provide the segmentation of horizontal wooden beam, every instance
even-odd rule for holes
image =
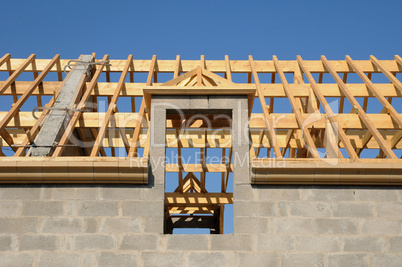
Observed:
[[[165,172],[178,172],[181,170],[184,172],[191,172],[195,173],[208,172],[224,172],[228,171],[232,173],[233,167],[231,164],[229,168],[224,164],[206,164],[204,168],[201,164],[182,164],[184,168],[180,169],[178,164],[166,164]]]
[[[182,147],[185,148],[231,148],[231,135],[225,131],[215,136],[211,137],[212,131],[207,131],[207,138],[205,144],[205,130],[195,130],[181,139]],[[366,144],[364,136],[368,131],[360,130],[349,130],[346,134],[352,144],[353,148],[362,149],[362,148],[375,149],[379,149],[378,143],[374,139],[370,139]],[[288,143],[288,148],[300,148],[304,147],[302,140],[291,138],[287,143],[287,138],[288,130],[277,129],[276,131],[278,147],[282,148],[286,147]],[[102,147],[110,147],[121,148],[125,147],[124,143],[118,130],[113,130],[111,129],[106,131],[106,135],[102,142]],[[251,129],[250,134],[253,148],[270,148],[270,146],[266,135],[260,135],[261,131],[258,129]],[[8,133],[13,137],[14,141],[17,145],[22,143],[26,137],[26,132],[22,129],[7,129]],[[172,148],[177,148],[177,139],[175,135],[176,130],[168,129],[166,135],[167,147]],[[140,140],[139,147],[144,147],[147,143],[147,129],[145,129],[140,132],[139,142]],[[384,139],[390,142],[395,137],[396,131],[382,131],[380,132]],[[124,131],[128,140],[133,136],[133,130],[129,129]],[[0,136],[0,147],[8,147],[7,143],[3,141]],[[398,141],[394,148],[397,149],[402,149],[402,142]],[[87,146],[90,147],[93,140],[88,140]],[[344,148],[343,142],[339,142],[339,147]],[[321,143],[316,146],[322,148]]]
[[[219,204],[233,204],[233,193],[165,193],[165,205],[171,205],[173,206],[177,204],[185,204],[186,207],[190,207],[195,204],[196,206],[200,204],[204,205]]]
[[[282,84],[278,83],[274,84],[263,84],[262,82],[261,86],[264,97],[279,97],[284,98],[286,95]],[[142,88],[145,88],[145,83],[126,83],[124,89],[120,92],[120,96],[133,97],[142,97],[143,93]],[[38,88],[32,92],[32,95],[52,95],[59,90],[62,83],[63,82],[45,81],[42,88]],[[99,82],[96,89],[90,94],[94,96],[112,96],[117,85],[117,83],[113,83]],[[337,84],[317,84],[319,89],[325,97],[344,97],[344,96]],[[375,97],[367,87],[363,84],[347,84],[350,91],[355,97]],[[393,84],[376,83],[375,86],[381,89],[381,93],[386,97],[402,97],[402,94],[397,90]],[[309,97],[310,84],[289,84],[289,88],[295,97]],[[9,86],[4,92],[3,95],[22,95],[32,82],[20,81],[15,81],[15,94]],[[255,90],[255,84],[249,84],[239,83],[238,86],[250,91]],[[6,82],[0,81],[0,87]],[[155,83],[156,87],[160,88],[159,84]],[[88,82],[86,86],[90,86]]]
[[[275,129],[298,129],[297,122],[293,113],[273,113],[275,124]],[[99,128],[106,113],[84,112],[76,127],[95,128]],[[359,118],[358,114],[346,113],[337,116],[342,128],[347,129],[367,129]],[[377,129],[399,129],[398,125],[393,121],[390,115],[386,114],[366,114],[375,125]],[[32,116],[32,112],[20,112],[16,115],[18,120],[13,119],[9,122],[8,127],[27,128],[32,127],[36,121]],[[138,117],[138,113],[125,113],[122,112],[114,114],[116,123],[116,127],[131,128],[131,129],[135,127],[135,123]],[[259,113],[253,113],[250,118],[249,123],[249,127],[252,129],[262,129],[266,127],[263,120],[263,115]],[[311,124],[311,127],[319,129],[325,129],[325,114],[321,114],[321,118]],[[173,125],[178,125],[171,120],[167,120],[167,128],[173,128]],[[191,128],[199,128],[197,125],[198,120],[196,120]],[[0,121],[6,114],[6,112],[0,112]],[[142,124],[143,129],[147,127],[146,122]],[[219,128],[223,125],[217,125],[213,128]],[[303,114],[304,117],[308,117],[310,114]]]
[[[232,75],[235,73],[241,73],[250,72],[249,60],[229,60]],[[260,73],[275,73],[275,68],[272,60],[255,60],[256,71]],[[213,72],[226,73],[226,64],[225,60],[205,60],[205,63],[209,71]],[[176,60],[158,60],[157,68],[156,72],[168,72],[173,74],[176,68]],[[312,73],[322,73],[326,72],[320,60],[306,60],[305,63]],[[151,60],[133,60],[133,63],[135,72],[148,72],[151,64]],[[357,60],[355,61],[364,72],[373,72],[377,73],[381,71],[373,65],[369,60]],[[199,66],[199,60],[181,60],[180,64],[181,68],[180,71],[185,72],[191,71]],[[396,60],[379,60],[380,64],[392,72],[402,72],[401,67],[397,65]],[[344,60],[331,60],[330,62],[334,67],[337,72],[352,72]],[[122,72],[125,66],[126,60],[110,60],[110,72]],[[296,60],[280,60],[284,72],[294,72]],[[42,71],[46,65],[50,62],[50,59],[36,59],[36,65],[37,71]],[[11,58],[11,70],[15,70],[22,64],[25,59],[21,59]],[[71,59],[61,59],[61,66],[66,66]],[[0,71],[8,71],[6,66],[0,66]],[[26,71],[33,71],[31,67],[27,67]],[[54,67],[51,71],[56,72],[58,68]]]

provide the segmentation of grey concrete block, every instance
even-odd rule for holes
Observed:
[[[317,230],[319,234],[355,234],[357,233],[357,224],[356,220],[338,219],[317,219]]]
[[[25,200],[39,200],[40,198],[42,188],[32,187],[21,187],[19,186],[14,188],[12,187],[6,187],[0,188],[0,199],[9,200],[20,200],[18,199]]]
[[[130,199],[140,200],[143,198],[142,195],[142,189],[138,188],[128,187],[122,187],[118,186],[120,187],[101,187],[100,190],[100,199],[105,200],[123,200],[127,199],[132,200]]]
[[[331,255],[327,255],[327,266],[330,267],[341,267],[348,266],[361,267],[365,267],[369,266],[369,259],[367,255],[363,254],[335,254]],[[382,265],[385,266],[387,265]]]
[[[247,96],[218,96],[210,95],[209,98],[209,109],[246,109],[247,107]]]
[[[17,216],[21,214],[21,209],[22,203],[17,201],[0,201],[0,216],[2,217]]]
[[[234,197],[235,201],[253,201],[254,199],[254,195],[255,190],[250,186],[252,185],[245,185],[235,184],[233,190]]]
[[[378,217],[382,217],[387,218],[385,217],[392,218],[402,218],[402,203],[378,203],[376,204]]]
[[[323,255],[319,254],[286,254],[282,255],[282,267],[306,266],[313,266],[315,267],[324,266],[324,259]]]
[[[253,248],[253,239],[251,235],[233,234],[229,234],[227,235],[212,235],[210,236],[211,244],[211,250],[215,251],[218,250],[242,251],[251,251]]]
[[[190,106],[193,108],[204,109],[208,109],[208,107],[209,101],[208,96],[190,96]]]
[[[83,235],[79,236],[75,236],[75,249],[78,250],[95,250],[106,249],[110,249],[114,248],[114,241],[112,237],[107,235]]]
[[[328,203],[322,202],[324,203],[310,202],[291,202],[293,203],[288,203],[289,211],[290,215],[294,216],[309,217],[330,217],[331,215],[331,205]]]
[[[164,185],[159,184],[155,184],[155,185],[151,187],[141,188],[142,201],[143,200],[147,201],[151,200],[155,200],[160,199],[164,200],[164,196],[165,190]]]
[[[82,232],[83,223],[83,219],[71,218],[48,218],[50,219],[45,219],[43,222],[42,232],[45,233],[64,233],[62,234],[71,233],[78,233]]]
[[[208,250],[208,240],[209,236],[203,235],[168,235],[166,236],[167,244],[167,250]]]
[[[269,219],[267,218],[251,217],[240,217],[238,216],[234,218],[234,232],[239,234],[243,234],[247,233],[252,234],[265,234],[269,233]]]
[[[142,224],[142,220],[139,216],[134,218],[103,218],[101,223],[100,230],[101,233],[137,233],[141,232]]]
[[[300,199],[299,190],[298,188],[282,188],[280,189],[276,188],[272,188],[264,186],[256,186],[255,189],[256,199],[260,201],[291,201],[298,200]]]
[[[320,201],[354,201],[355,199],[354,194],[354,190],[350,189],[342,188],[336,188],[330,189],[322,188],[319,188],[315,189],[311,189],[311,199],[309,200]]]
[[[232,162],[234,170],[233,173],[233,178],[234,184],[249,184],[250,182],[250,172],[249,168],[250,164],[249,152],[249,148],[248,144],[245,145],[233,146],[233,157]]]
[[[122,204],[123,216],[160,216],[164,211],[164,201],[162,200],[157,200],[153,201],[124,201]]]
[[[277,204],[277,212],[276,214],[280,216],[288,216],[288,214],[287,203],[285,202],[280,202],[278,203]]]
[[[19,250],[23,251],[26,250],[43,250],[52,251],[57,249],[57,240],[56,236],[52,236],[36,235],[35,236],[29,235],[23,235],[18,238],[19,240]]]
[[[46,252],[48,253],[44,253],[40,254],[38,261],[38,266],[41,267],[57,266],[60,267],[74,267],[79,266],[80,262],[80,255],[78,254],[66,253],[54,253]]]
[[[151,267],[171,266],[175,266],[178,264],[183,263],[184,259],[184,257],[183,253],[172,253],[152,252],[143,252],[142,255],[144,266]]]
[[[53,188],[53,193],[54,199],[59,200],[96,200],[98,197],[98,187],[81,188],[79,187],[69,187],[65,188]]]
[[[374,206],[373,204],[365,203],[335,203],[331,206],[333,207],[333,212],[335,217],[373,217],[374,215]]]
[[[275,211],[275,207],[274,202],[256,202],[236,201],[235,199],[234,210],[234,216],[247,216],[251,217],[256,216],[267,217],[274,216]]]
[[[280,251],[294,251],[296,245],[295,238],[291,236],[278,236],[264,235],[260,235],[258,236],[257,237],[257,246],[256,250],[259,251],[275,252]]]
[[[344,237],[343,240],[344,246],[344,251],[357,252],[383,252],[385,249],[385,243],[383,239],[382,238],[372,237]]]
[[[297,250],[303,252],[333,252],[340,251],[339,238],[337,237],[314,236],[300,236],[298,237],[297,238]]]
[[[190,96],[176,95],[174,96],[152,96],[152,105],[156,107],[161,107],[165,109],[172,109],[176,108],[185,109],[190,109],[192,108],[190,102]],[[159,105],[161,106],[156,106]]]
[[[265,266],[276,267],[274,266],[280,267],[279,262],[277,254],[257,253],[236,253],[237,255],[237,265],[240,266]]]
[[[144,232],[147,233],[157,233],[162,234],[163,232],[163,224],[164,220],[163,216],[160,215],[159,217],[145,217],[144,220],[145,227],[144,228]]]
[[[53,192],[52,194],[53,188],[49,187],[50,188],[44,187],[46,188],[42,188],[41,195],[41,200],[52,200],[53,196]]]
[[[117,266],[122,267],[134,267],[139,265],[138,262],[138,255],[135,253],[124,254],[120,253],[116,253],[102,252],[98,258],[98,266],[101,267],[113,267]]]
[[[12,237],[10,236],[0,236],[0,251],[7,251],[12,250]]]
[[[34,201],[30,202],[25,202],[23,206],[22,213],[23,215],[28,216],[59,216],[63,215],[63,202],[57,201]]]
[[[124,186],[114,187],[100,187],[100,199],[105,200],[152,200],[157,198],[162,199],[164,198],[164,187],[161,185],[156,185],[152,187],[128,187]]]
[[[0,218],[0,225],[1,233],[31,233],[37,232],[36,231],[37,218],[18,218],[13,219],[5,218]]]
[[[400,267],[402,262],[402,255],[398,254],[399,255],[393,254],[376,254],[372,256],[372,266],[375,267]]]
[[[401,253],[402,251],[402,237],[391,237],[389,241],[390,245],[388,251],[392,253]]]
[[[111,202],[103,201],[95,202],[97,201],[93,201],[91,202],[84,202],[79,204],[78,209],[78,215],[81,216],[117,216],[118,214],[118,202]]]
[[[399,235],[401,232],[401,221],[399,220],[369,219],[359,219],[360,229],[361,233],[372,235]]]
[[[95,253],[89,252],[81,252],[80,255],[80,266],[84,266],[82,267],[89,266],[95,266],[97,265],[96,252]]]
[[[231,252],[193,252],[188,255],[188,266],[198,266],[202,267],[203,266],[207,267],[214,266],[229,266],[227,267],[235,266],[235,262],[236,258],[235,253]]]
[[[316,221],[313,219],[288,218],[275,218],[273,219],[274,231],[275,233],[296,234],[315,234],[317,231]]]
[[[398,201],[398,192],[397,190],[389,189],[383,189],[371,188],[369,189],[363,189],[355,190],[355,197],[357,201],[366,201],[373,202],[371,201],[380,202],[394,202]]]
[[[159,246],[158,236],[150,234],[148,235],[140,234],[142,235],[128,235],[124,236],[120,245],[120,250],[157,250]]]
[[[34,254],[30,253],[12,253],[14,254],[8,253],[3,253],[5,254],[0,254],[0,267],[16,267],[14,266],[22,267],[29,267],[33,266]]]
[[[87,217],[85,218],[84,219],[84,223],[83,221],[84,227],[84,232],[87,233],[94,233],[98,232],[98,220],[94,218]]]

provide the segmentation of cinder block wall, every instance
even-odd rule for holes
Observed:
[[[255,187],[245,184],[235,184],[234,191],[235,202],[234,207],[235,216],[234,221],[235,234],[223,235],[163,235],[163,186],[157,185],[152,187],[126,186],[1,186],[0,191],[0,266],[182,266],[382,266],[402,266],[402,188],[390,187],[321,187],[293,186]]]

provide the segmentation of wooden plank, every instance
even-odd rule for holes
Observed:
[[[174,70],[174,74],[173,78],[175,79],[176,78],[180,75],[181,65],[180,55],[177,55],[176,58],[176,64]]]
[[[264,98],[261,92],[260,84],[254,61],[253,60],[252,56],[249,56],[250,67],[252,72],[258,95],[263,112],[265,118],[264,121],[269,132],[269,141],[274,150],[276,158],[281,158],[282,156],[278,146],[277,145],[276,137],[274,128],[273,127],[273,122],[269,112]]]
[[[381,64],[377,58],[372,55],[371,54],[370,59],[376,67],[380,69],[381,71],[402,94],[402,84],[388,69],[381,65]]]
[[[261,84],[262,93],[264,97],[286,97],[282,84]],[[123,91],[120,92],[120,96],[137,97],[143,97],[143,88],[147,85],[144,83],[128,83]],[[112,96],[117,85],[117,83],[98,82],[97,87],[91,94],[93,96]],[[316,85],[325,97],[339,97],[344,98],[344,96],[337,84],[316,84]],[[365,84],[346,84],[352,94],[356,97],[375,97],[367,87]],[[43,90],[42,92],[36,89],[32,92],[32,95],[53,95],[56,90],[60,88],[61,82],[47,81],[43,81]],[[309,84],[289,84],[289,88],[295,97],[309,97],[311,88]],[[395,87],[393,84],[379,83],[374,84],[381,89],[381,93],[386,97],[401,97],[402,95]],[[249,84],[237,83],[235,87],[230,86],[211,87],[206,86],[207,91],[210,87],[210,91],[218,89],[227,90],[233,89],[235,92],[240,90],[240,88],[247,90],[247,93],[251,92],[256,89],[255,84]],[[9,86],[4,92],[3,95],[22,95],[29,86],[31,82],[23,81],[16,81],[15,83],[16,89],[14,93]],[[160,87],[161,84],[152,83],[155,89],[166,89]],[[187,90],[177,86],[178,87],[170,87],[176,89]],[[6,82],[0,81],[0,87]],[[85,85],[89,88],[89,82]],[[272,112],[272,101],[270,105]],[[208,92],[208,94],[213,94],[213,92]],[[181,93],[186,92],[187,94],[187,91],[181,91]]]
[[[233,169],[233,167],[231,164],[228,169],[227,166],[224,164],[206,164],[204,169],[202,165],[203,164],[184,164],[183,162],[183,172],[187,172],[200,173],[204,170],[206,171],[204,172],[225,172],[229,170],[230,173]],[[180,168],[179,168],[178,164],[166,164],[165,172],[179,172]]]
[[[179,193],[183,193],[183,171],[182,158],[181,149],[182,147],[180,138],[180,134],[179,130],[176,130],[177,139],[178,153],[178,162],[179,166],[178,181],[179,187],[178,185],[179,190]]]
[[[323,55],[321,58],[325,66],[331,74],[345,95],[352,105],[354,107],[358,110],[358,114],[361,119],[374,137],[386,155],[390,158],[397,158],[390,147],[385,141],[380,134],[378,130],[363,110],[358,102],[355,98],[349,91],[347,87],[340,78],[339,76],[329,63]]]
[[[359,77],[363,80],[365,84],[369,89],[375,96],[380,103],[385,107],[383,108],[387,108],[390,114],[394,120],[398,123],[399,127],[401,127],[402,129],[402,119],[398,113],[383,95],[380,91],[368,78],[358,66],[354,62],[351,58],[350,56],[346,56],[346,60]]]
[[[146,102],[145,98],[143,98],[141,104],[139,115],[135,123],[135,129],[133,137],[130,142],[130,146],[129,157],[133,157],[137,156],[137,153],[139,136],[141,128],[142,121],[145,115]],[[152,61],[153,62],[150,67],[148,74],[146,85],[149,86],[152,84],[152,79],[157,59],[156,55],[154,55]],[[146,113],[150,114],[150,110],[151,106],[149,105]],[[148,115],[148,120],[150,120],[150,116]]]
[[[187,204],[185,206],[190,206],[193,204],[204,204],[208,205],[215,204],[233,204],[233,193],[184,193],[186,194],[180,193],[165,193],[165,205]]]
[[[100,148],[100,145],[105,134],[106,129],[109,125],[110,117],[114,112],[120,93],[120,92],[123,88],[125,84],[125,79],[132,63],[133,57],[132,55],[129,55],[124,69],[119,80],[119,82],[116,89],[112,99],[110,103],[106,114],[101,127],[99,131],[98,135],[91,152],[91,157],[93,157],[98,156]]]
[[[395,58],[395,60],[400,66],[401,68],[402,66],[402,59],[399,55],[395,55],[394,60]],[[392,72],[392,71],[395,72],[400,72],[400,68],[397,70],[390,70],[389,67],[385,66],[386,68]],[[382,62],[381,64],[383,64]]]
[[[10,61],[11,57],[11,54],[8,53],[4,55],[0,60],[0,66],[1,66],[5,63]]]
[[[231,67],[229,59],[229,56],[227,55],[225,55],[225,77],[227,80],[232,81],[232,77],[231,72],[232,74]]]
[[[230,135],[224,134],[220,140],[208,140],[207,144],[196,137],[200,133],[195,133],[181,140],[183,148],[198,148],[205,147],[227,149],[231,147],[230,140]],[[376,149],[380,148],[377,142],[371,137],[366,143],[365,134],[370,133],[366,130],[348,130],[347,135],[357,152],[360,148]],[[293,149],[302,147],[302,142],[300,137],[296,135],[288,142],[287,137],[289,130],[279,130],[278,128],[277,133],[278,146],[283,149],[288,143],[288,148]],[[104,147],[120,147],[124,148],[125,145],[123,140],[119,137],[118,129],[111,130],[111,129],[106,132],[102,145]],[[402,144],[399,132],[391,131],[380,131],[381,134],[386,141],[389,142],[391,147],[397,149],[402,149]],[[259,139],[261,131],[260,129],[251,129],[250,133],[252,145],[255,148],[270,148],[268,138],[264,134],[261,145]],[[24,145],[23,141],[27,137],[25,129],[12,129],[5,129],[13,137],[15,144]],[[142,129],[140,136],[140,140],[139,147],[145,147],[144,151],[148,146],[148,139],[147,141],[148,130]],[[177,130],[167,130],[167,147],[172,148],[176,148],[178,145],[170,141],[176,136],[172,133]],[[133,131],[132,129],[126,131],[127,138],[131,138]],[[8,147],[7,143],[3,141],[0,136],[0,146]],[[93,128],[76,128],[79,130],[86,130],[86,133]],[[317,148],[323,148],[322,144],[320,142],[316,144]],[[88,143],[94,138],[88,136]],[[339,142],[339,147],[344,148],[343,144]],[[142,157],[146,157],[146,151]]]
[[[55,157],[61,156],[63,151],[64,151],[64,145],[67,144],[67,143],[71,136],[74,130],[79,119],[81,118],[82,112],[90,97],[92,92],[93,91],[102,72],[104,67],[104,65],[99,65],[101,66],[98,66],[96,71],[89,84],[77,107],[77,111],[75,111],[69,122],[67,127],[66,127],[62,137],[59,142],[60,147],[59,145],[54,151],[52,156]],[[105,61],[109,59],[108,55],[105,55],[101,61]]]
[[[285,76],[278,60],[276,56],[273,56],[273,60],[275,67],[276,70],[281,80],[289,101],[291,105],[300,129],[302,130],[304,139],[309,148],[309,150],[313,158],[320,158],[316,147],[310,133],[308,128],[301,113],[302,111],[302,107],[296,102],[295,98],[292,93],[289,89],[287,80]]]
[[[0,88],[0,97],[6,89],[8,87],[15,81],[18,77],[28,66],[30,64],[34,61],[36,57],[35,54],[31,54],[18,68],[14,71]],[[53,62],[53,61],[54,60],[50,61]],[[47,69],[46,67],[45,70]],[[3,58],[2,59],[3,61]],[[53,65],[52,66],[53,68]]]
[[[233,73],[249,73],[250,71],[248,60],[232,60],[231,63]],[[275,73],[273,62],[269,60],[255,60],[256,66],[258,72],[263,73]],[[225,60],[208,60],[208,71],[224,73],[225,71]],[[158,72],[172,73],[175,66],[175,60],[158,60]],[[304,62],[312,73],[324,73],[326,72],[320,60],[309,60]],[[152,60],[143,60],[139,59],[133,61],[136,72],[148,72]],[[335,68],[336,72],[345,72],[350,73],[351,71],[344,60],[331,60],[330,62]],[[374,67],[370,61],[366,60],[357,60],[357,64],[361,67],[364,72],[370,72],[379,73],[378,69]],[[182,71],[185,72],[191,71],[199,65],[200,60],[182,60]],[[111,64],[110,69],[111,72],[122,72],[125,65],[125,60],[111,60],[110,63]],[[402,72],[394,60],[380,60],[380,63],[392,72]],[[293,73],[295,60],[282,60],[281,63],[285,73]],[[46,65],[50,62],[50,59],[39,59],[37,62],[38,71],[43,70]],[[11,65],[13,71],[26,59],[11,58]],[[61,62],[62,65],[66,65],[70,59],[63,59]],[[5,67],[1,65],[0,71],[8,71]],[[51,71],[56,72],[58,68],[54,67]],[[28,67],[27,71],[32,71],[32,69]]]
[[[219,214],[219,234],[224,234],[224,207],[226,207],[222,204],[220,205]]]
[[[366,125],[362,122],[357,114],[344,113],[344,114],[337,114],[337,120],[343,129],[358,129],[363,130],[367,129]],[[389,130],[400,130],[398,126],[393,120],[391,116],[387,114],[366,114],[378,129]],[[76,127],[97,128],[101,126],[102,119],[106,113],[84,112],[78,122]],[[275,113],[276,121],[276,129],[298,129],[298,125],[294,114],[288,113]],[[29,128],[35,125],[36,121],[32,116],[32,112],[19,112],[17,120],[11,119],[7,127],[25,128]],[[115,113],[117,127],[134,128],[139,114],[137,113]],[[249,120],[249,129],[267,129],[264,120],[264,115],[260,113],[253,113]],[[321,114],[317,121],[313,122],[311,127],[318,129],[325,129],[325,114]],[[196,119],[189,128],[194,129],[198,128],[205,129],[205,126],[202,120]],[[227,128],[227,120],[222,120],[212,125],[213,129]],[[176,128],[178,121],[174,119],[167,119],[166,123],[167,129]],[[4,118],[7,114],[7,112],[0,112],[0,120]],[[147,121],[143,119],[141,127],[148,127]],[[303,114],[304,117],[308,117],[310,114]]]
[[[30,96],[32,91],[40,84],[45,77],[49,71],[55,64],[59,59],[60,55],[56,55],[46,68],[42,71],[40,75],[33,81],[31,85],[26,91],[18,100],[7,113],[0,123],[0,133],[5,140],[9,145],[13,144],[11,137],[12,136],[7,136],[6,132],[4,131],[8,124],[19,111],[21,107],[29,97]],[[13,151],[17,151],[17,148],[13,147]],[[24,62],[27,64],[31,63],[32,59],[27,63],[28,62]],[[34,54],[33,56],[33,60],[35,58]]]
[[[358,157],[344,131],[337,118],[319,89],[316,85],[314,78],[312,76],[310,71],[300,56],[297,56],[297,60],[299,65],[303,71],[307,78],[315,95],[321,104],[322,104],[328,118],[333,126],[338,127],[334,129],[338,134],[348,154],[351,159],[356,159]]]

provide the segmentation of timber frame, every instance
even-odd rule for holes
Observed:
[[[153,125],[157,125],[151,113],[155,98],[167,96],[171,99],[189,96],[193,98],[242,96],[246,104],[247,150],[235,150],[247,155],[247,182],[254,184],[309,184],[402,185],[402,121],[401,110],[402,84],[400,80],[402,69],[402,59],[397,55],[391,60],[380,60],[373,56],[366,60],[353,60],[349,55],[343,60],[328,60],[324,55],[318,60],[304,60],[299,56],[294,60],[279,60],[275,55],[269,60],[254,60],[252,56],[245,60],[232,60],[226,55],[223,60],[206,60],[204,56],[197,60],[182,60],[180,56],[173,60],[158,60],[155,54],[150,60],[138,60],[129,55],[126,60],[115,60],[106,55],[99,59],[93,53],[88,61],[62,59],[57,54],[51,59],[37,59],[34,54],[25,59],[16,59],[7,54],[0,58],[0,183],[117,183],[148,184],[152,166],[152,142]],[[195,118],[190,113],[182,117],[170,113],[160,123],[164,124],[164,148],[176,148],[179,156],[178,162],[166,164],[162,173],[169,172],[178,173],[178,186],[175,191],[165,193],[165,233],[171,233],[173,228],[188,227],[209,227],[212,233],[223,233],[223,213],[225,204],[233,204],[233,193],[227,192],[229,175],[235,168],[233,139],[230,120],[222,119],[212,112],[200,119],[195,110]],[[207,172],[221,173],[221,191],[212,193],[206,190],[205,183]],[[191,164],[182,162],[181,152],[187,148],[198,149],[201,155],[201,163]],[[209,148],[222,149],[221,163],[206,163]],[[66,86],[72,95],[63,108],[58,108],[59,96],[66,94]],[[50,139],[48,130],[40,130],[53,128],[52,115],[59,125]],[[383,79],[374,79],[378,74]],[[39,139],[47,141],[45,145]]]
[[[254,60],[251,56],[246,60],[230,60],[228,56],[221,60],[206,60],[204,56],[197,60],[182,60],[180,56],[173,60],[159,60],[154,56],[148,60],[135,60],[131,54],[126,60],[114,60],[105,55],[98,60],[93,53],[94,61],[91,75],[81,87],[74,104],[69,111],[70,119],[52,153],[41,160],[53,163],[60,169],[81,157],[96,164],[112,157],[116,168],[128,159],[140,166],[139,161],[146,162],[149,156],[150,112],[152,95],[230,95],[243,94],[249,97],[250,160],[251,169],[265,169],[254,173],[269,173],[274,159],[278,163],[321,165],[330,162],[337,162],[336,170],[349,163],[352,169],[369,167],[381,171],[385,165],[391,171],[389,176],[378,177],[376,184],[399,184],[402,142],[402,118],[397,110],[401,104],[392,105],[402,94],[402,83],[398,78],[402,70],[402,58],[396,55],[394,60],[380,60],[373,56],[366,60],[354,60],[347,55],[344,60],[327,60],[324,55],[318,60],[304,60],[299,56],[294,60],[280,60],[275,56],[270,60]],[[0,78],[0,101],[11,107],[0,111],[0,164],[9,166],[9,162],[15,163],[17,174],[27,172],[23,168],[30,158],[30,148],[35,145],[34,141],[51,110],[65,80],[64,76],[65,66],[75,67],[80,62],[61,59],[58,54],[52,59],[37,59],[34,54],[26,59],[16,59],[7,54],[0,58],[0,73],[6,74]],[[189,127],[200,130],[192,135],[180,136],[179,142],[170,142],[177,139],[177,120],[168,117],[166,138],[168,147],[197,147],[201,149],[214,148],[231,148],[230,134],[222,135],[219,140],[210,140],[208,131],[203,130],[203,122],[197,121]],[[231,170],[231,164],[215,164],[178,166],[173,164],[167,166],[166,172],[220,172],[224,175]],[[341,179],[315,179],[315,167],[306,167],[312,174],[311,179],[294,180],[290,174],[282,181],[300,183],[341,183]],[[270,180],[269,175],[252,175],[252,183],[282,183],[281,179]],[[36,98],[37,107],[46,107],[35,113],[38,119],[34,118],[31,110],[24,109],[25,102]],[[275,112],[277,102],[284,98],[289,100],[289,112]],[[25,182],[36,179],[15,178],[2,172],[0,180],[4,182]],[[130,111],[119,112],[119,97],[129,101]],[[378,101],[382,106],[380,112],[371,112],[371,100]],[[382,74],[388,82],[376,83],[370,79],[377,74]],[[251,113],[255,100],[261,108],[263,113]],[[348,83],[348,75],[357,75],[361,81]],[[349,182],[368,183],[374,182],[360,177]],[[100,98],[108,106],[102,110],[98,109]],[[133,182],[129,180],[116,180],[111,178],[106,182]],[[146,79],[137,81],[136,75],[146,74]],[[33,73],[33,80],[27,79],[23,73]],[[335,110],[329,99],[339,101]],[[124,148],[125,156],[115,152],[120,148]],[[136,99],[142,99],[140,107],[136,106]],[[98,182],[107,181],[93,179],[86,182]],[[218,123],[212,127],[226,127]],[[47,77],[54,73],[55,80]],[[45,178],[36,182],[48,182]],[[114,82],[112,76],[119,77]],[[348,102],[350,110],[345,110]],[[76,143],[71,142],[72,135]],[[72,182],[66,178],[63,182]],[[330,163],[325,168],[332,168]]]

